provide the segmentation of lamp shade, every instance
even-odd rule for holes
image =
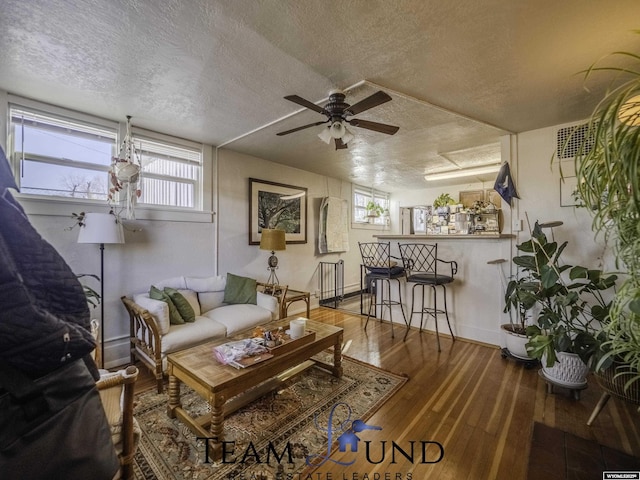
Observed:
[[[116,217],[112,214],[92,213],[86,213],[84,219],[83,224],[80,228],[77,243],[107,244],[113,244],[124,243],[124,235],[121,223],[118,222]]]
[[[260,248],[264,250],[274,251],[285,250],[286,248],[285,231],[277,229],[262,229],[261,233]]]
[[[320,133],[319,132],[318,137],[326,143],[328,144],[331,142],[332,138],[330,130],[330,126],[322,129]]]

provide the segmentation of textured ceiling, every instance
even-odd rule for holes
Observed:
[[[220,146],[311,171],[391,191],[425,187],[424,174],[457,164],[480,163],[490,158],[500,135],[580,120],[588,115],[610,81],[604,74],[591,78],[585,90],[582,77],[576,74],[607,53],[618,50],[638,51],[640,37],[632,32],[640,15],[638,0],[595,1],[575,0],[450,0],[378,0],[188,0],[0,0],[0,90],[117,120],[132,114],[134,125]],[[336,151],[316,137],[321,126],[278,138],[277,132],[323,119],[320,114],[305,110],[282,98],[295,93],[313,102],[325,101],[331,89],[348,89],[347,102],[351,104],[382,88],[394,99],[357,117],[401,127],[395,136],[350,127],[356,137],[347,150]]]

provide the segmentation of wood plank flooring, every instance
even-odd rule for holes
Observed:
[[[499,349],[460,340],[454,341],[441,334],[442,351],[438,353],[434,334],[412,330],[403,343],[404,329],[395,324],[395,338],[391,339],[390,324],[372,319],[364,332],[365,317],[327,308],[311,310],[312,319],[345,328],[344,340],[351,342],[346,355],[394,372],[406,374],[410,379],[405,386],[368,420],[367,424],[383,427],[380,431],[368,430],[360,434],[361,440],[370,442],[368,456],[363,444],[358,452],[336,453],[311,476],[292,479],[342,480],[471,479],[526,479],[533,422],[538,422],[599,443],[637,457],[640,465],[640,415],[634,406],[612,398],[590,428],[585,423],[602,393],[593,380],[577,402],[566,390],[556,389],[554,394],[547,394],[545,382],[538,376],[537,368],[525,369],[522,364],[501,357]],[[142,370],[137,389],[154,386],[153,379]],[[399,450],[393,451],[393,443],[408,454],[414,444],[413,461],[409,461]],[[438,442],[444,449],[444,457],[438,463],[426,463],[437,459],[440,455],[437,445],[429,442]],[[593,472],[593,478],[602,478],[602,472]],[[334,462],[352,462],[347,467]]]

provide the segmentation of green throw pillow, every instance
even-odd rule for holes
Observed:
[[[186,322],[195,322],[195,313],[192,306],[186,298],[177,290],[169,287],[165,287],[164,291],[170,298],[174,304],[183,320]]]
[[[185,322],[169,295],[152,285],[150,289],[149,296],[150,298],[163,301],[168,304],[169,310],[170,324],[175,325],[184,324]]]
[[[231,304],[257,304],[257,298],[256,281],[257,280],[228,273],[227,275],[224,296],[224,303]]]

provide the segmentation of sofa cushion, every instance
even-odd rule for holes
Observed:
[[[226,276],[211,276],[209,277],[185,277],[186,288],[198,292],[224,291],[226,282]]]
[[[195,319],[195,313],[192,307],[186,298],[177,290],[169,287],[165,287],[163,291],[165,293],[169,296],[171,300],[174,304],[184,322],[193,322]]]
[[[224,302],[228,304],[256,304],[256,280],[251,278],[235,275],[228,272],[226,283],[224,297]]]
[[[135,294],[133,299],[136,304],[143,308],[148,310],[153,317],[160,332],[160,334],[164,335],[169,332],[170,325],[169,308],[166,302],[159,300],[151,299],[147,293]]]
[[[200,305],[201,311],[201,315],[213,309],[224,305],[224,290],[222,291],[212,291],[200,292],[197,294]]]
[[[271,320],[271,312],[261,307],[251,304],[236,304],[224,306],[223,308],[217,308],[205,313],[203,315],[225,326],[227,336],[233,335],[238,332],[267,322]]]
[[[162,337],[162,347],[161,352],[163,356],[170,353],[194,346],[201,343],[217,338],[224,338],[226,330],[225,326],[209,318],[202,316],[197,316],[194,322],[180,325],[171,325],[169,332]]]
[[[162,290],[167,287],[178,289],[184,289],[188,288],[185,281],[185,277],[179,276],[180,277],[175,277],[157,282],[153,283],[158,289]]]
[[[162,301],[167,303],[169,310],[169,315],[171,325],[176,325],[183,324],[184,320],[181,316],[178,310],[168,294],[153,285],[151,285],[149,293],[149,297],[153,299]]]
[[[198,295],[195,291],[187,289],[181,289],[177,291],[179,291],[185,298],[191,306],[194,312],[195,316],[200,316],[201,312],[200,304],[198,300]]]

